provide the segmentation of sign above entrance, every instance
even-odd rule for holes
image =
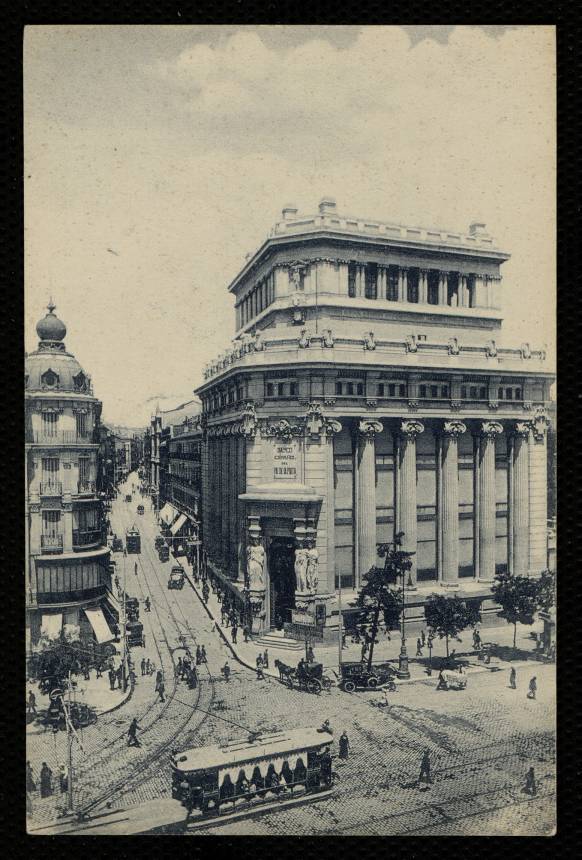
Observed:
[[[284,625],[285,635],[299,641],[323,641],[323,632],[322,628],[305,624],[285,623]]]
[[[315,615],[310,613],[305,612],[301,612],[297,610],[292,610],[291,615],[293,624],[302,625],[312,626],[316,626],[316,622]]]
[[[287,440],[273,440],[273,479],[278,480],[296,482],[300,480],[299,469],[299,442],[294,439]]]

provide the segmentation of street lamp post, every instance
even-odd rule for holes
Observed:
[[[405,611],[406,607],[405,600],[405,579],[406,573],[403,569],[402,574],[402,602],[401,625],[401,647],[399,657],[398,677],[402,679],[409,679],[410,675],[406,645],[405,628]]]

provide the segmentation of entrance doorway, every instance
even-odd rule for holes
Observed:
[[[284,622],[291,622],[291,611],[295,605],[295,575],[294,571],[295,551],[295,541],[289,537],[273,537],[270,543],[268,560],[270,599],[270,626],[280,628]]]

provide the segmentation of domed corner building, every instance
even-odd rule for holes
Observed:
[[[112,626],[118,619],[118,608],[112,595],[102,502],[97,491],[99,422],[102,404],[93,394],[91,379],[65,346],[66,325],[54,314],[55,306],[50,302],[47,315],[37,324],[38,350],[25,356],[26,518],[26,630],[28,654],[64,637],[69,640],[103,644],[114,639]]]

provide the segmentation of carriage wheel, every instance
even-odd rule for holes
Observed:
[[[328,691],[331,689],[332,683],[330,679],[326,677],[322,677],[322,686],[324,690]]]
[[[343,686],[345,691],[351,693],[355,691],[356,687],[355,683],[351,680],[348,680],[344,682]]]
[[[284,683],[290,688],[294,687],[293,686],[293,681],[291,677],[289,676],[285,676],[283,680]]]
[[[367,683],[368,688],[372,689],[376,689],[378,685],[378,679],[375,677],[369,677]]]
[[[309,679],[306,685],[307,691],[314,694],[321,692],[322,687],[319,681],[315,679]]]

